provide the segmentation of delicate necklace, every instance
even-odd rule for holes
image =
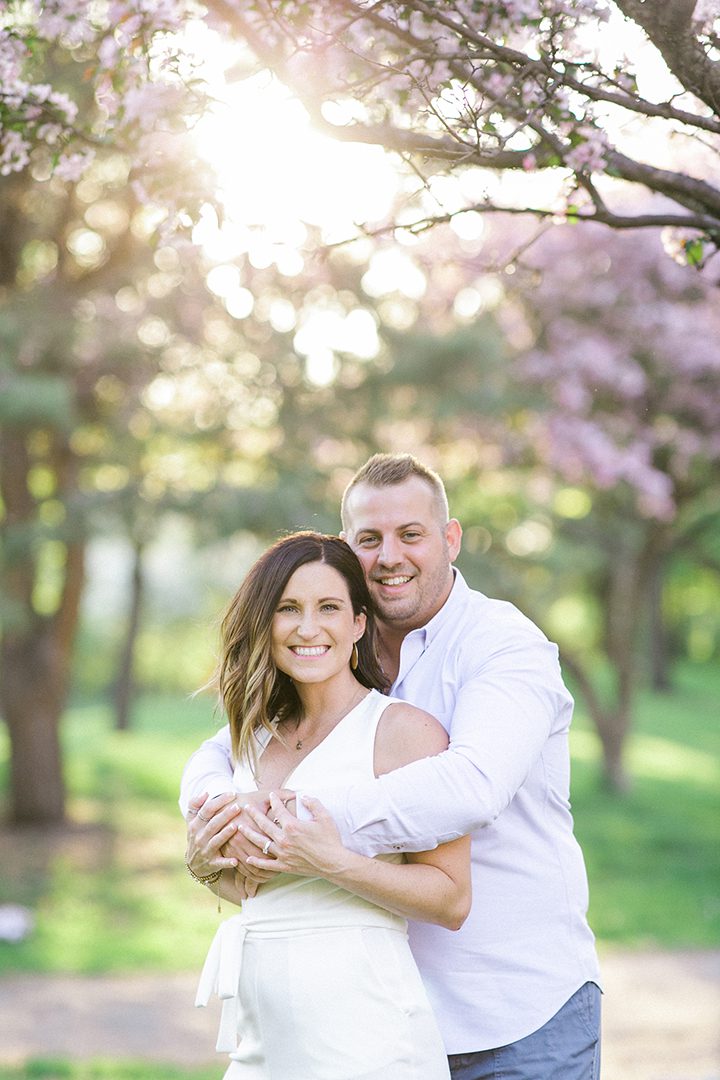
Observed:
[[[333,727],[343,719],[355,706],[361,700],[358,696],[358,691],[355,691],[351,700],[341,713],[332,723],[331,728]],[[295,750],[298,751],[302,750],[304,742],[307,739],[307,735],[302,738],[298,738],[295,745]],[[366,696],[364,687],[360,689],[363,690],[363,697]]]

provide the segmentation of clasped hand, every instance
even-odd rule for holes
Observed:
[[[186,862],[196,875],[204,878],[219,869],[235,869],[235,886],[242,900],[254,896],[259,885],[271,879],[280,868],[262,869],[249,863],[249,856],[259,855],[266,838],[262,838],[260,849],[241,831],[241,825],[253,802],[260,810],[270,809],[268,793],[259,791],[245,794],[226,793],[210,799],[206,793],[189,801]],[[295,794],[290,791],[282,791],[283,798],[292,799]]]
[[[309,797],[302,797],[302,803],[312,817],[308,820],[300,820],[288,811],[279,795],[271,793],[269,799],[269,813],[263,813],[255,806],[246,807],[248,817],[252,819],[255,827],[248,826],[244,817],[238,829],[260,852],[247,857],[247,863],[259,871],[273,871],[305,876],[317,876],[331,878],[343,870],[347,854],[334,821],[319,801]]]

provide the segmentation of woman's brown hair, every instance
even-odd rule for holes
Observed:
[[[234,761],[246,758],[254,764],[255,734],[261,727],[272,732],[271,721],[302,717],[301,703],[292,680],[274,665],[271,646],[272,621],[282,594],[291,576],[300,566],[314,562],[324,563],[338,571],[346,582],[354,616],[365,613],[367,620],[365,631],[358,643],[358,663],[352,674],[367,688],[385,689],[388,684],[377,659],[372,603],[360,562],[349,546],[338,537],[303,530],[278,540],[254,563],[228,607],[221,625],[221,656],[215,681],[230,725]]]

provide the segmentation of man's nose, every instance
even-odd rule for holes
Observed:
[[[378,554],[378,560],[383,566],[390,567],[395,566],[402,561],[402,555],[399,542],[394,536],[383,537]]]

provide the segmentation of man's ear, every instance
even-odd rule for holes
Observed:
[[[451,518],[447,524],[445,532],[451,562],[454,562],[460,552],[462,536],[462,527],[457,519]]]

